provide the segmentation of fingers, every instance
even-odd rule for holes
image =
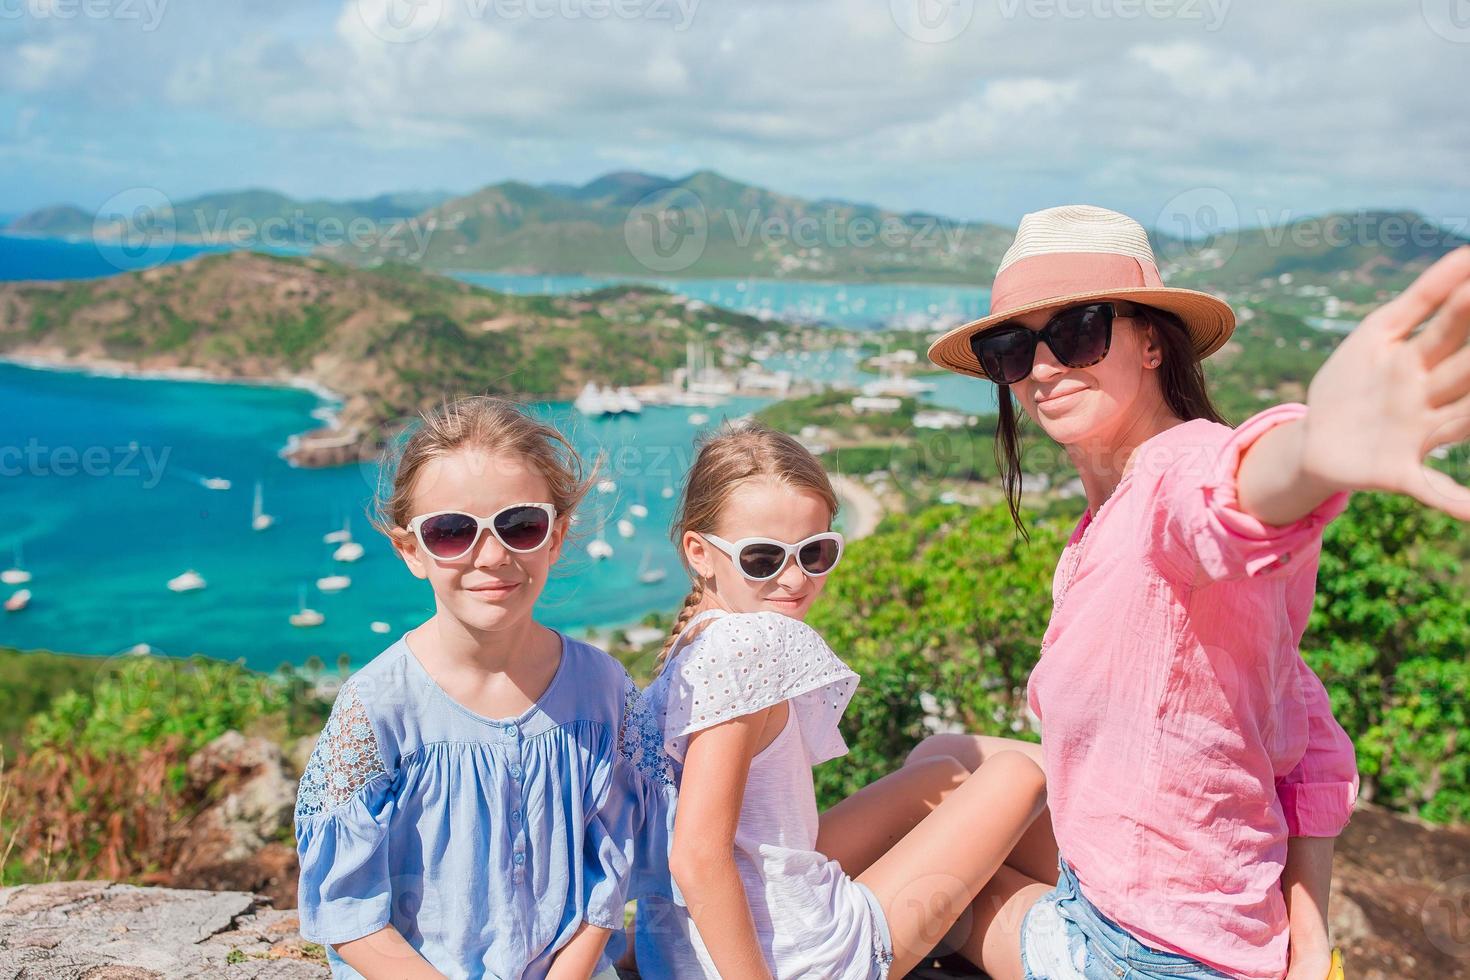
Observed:
[[[1428,318],[1462,285],[1470,280],[1470,246],[1463,246],[1443,257],[1423,273],[1398,296],[1370,315],[1376,329],[1384,331],[1391,337],[1404,337]]]
[[[1429,374],[1427,392],[1429,404],[1437,409],[1458,401],[1470,394],[1470,346],[1462,346],[1433,366]],[[1470,322],[1470,314],[1466,319]]]
[[[1470,440],[1470,398],[1466,398],[1460,403],[1454,405],[1439,414],[1439,423],[1425,443],[1425,451]]]
[[[1426,505],[1441,511],[1459,520],[1470,521],[1470,489],[1457,483],[1446,474],[1425,466],[1421,471],[1422,480],[1419,486],[1410,489],[1411,495]]]
[[[1423,331],[1413,342],[1423,354],[1426,364],[1432,366],[1465,347],[1466,340],[1470,333],[1470,281],[1455,290],[1448,298]]]

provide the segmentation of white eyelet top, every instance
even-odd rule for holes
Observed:
[[[677,641],[664,671],[645,692],[635,716],[653,729],[645,737],[624,740],[642,753],[633,761],[650,775],[666,772],[675,788],[681,778],[689,739],[693,733],[786,701],[788,718],[779,735],[752,759],[734,842],[735,856],[760,943],[775,976],[866,980],[886,973],[886,932],[870,894],[816,849],[819,821],[812,776],[813,765],[847,753],[838,724],[859,680],[809,625],[775,612],[736,614],[712,609],[693,618],[683,632],[708,618],[719,617],[681,649]],[[671,792],[666,821],[651,820],[642,874],[635,873],[638,963],[645,977],[720,977],[667,866],[668,847],[672,844],[676,793]]]

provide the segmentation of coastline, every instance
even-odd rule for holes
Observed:
[[[875,531],[885,512],[882,502],[871,490],[859,481],[847,476],[828,474],[841,503],[851,506],[851,528],[843,534],[849,542],[869,536]]]

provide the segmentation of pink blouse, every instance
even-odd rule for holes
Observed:
[[[1235,430],[1203,419],[1179,424],[1138,446],[1126,475],[1095,517],[1084,515],[1063,554],[1053,582],[1054,610],[1028,690],[1030,706],[1041,721],[1052,820],[1062,855],[1075,870],[1084,893],[1102,912],[1149,946],[1190,956],[1226,973],[1253,980],[1278,980],[1285,972],[1289,926],[1280,881],[1289,836],[1336,836],[1348,821],[1359,787],[1352,742],[1332,717],[1325,688],[1300,657],[1299,644],[1312,607],[1323,526],[1346,507],[1347,494],[1337,494],[1299,522],[1283,527],[1266,526],[1237,508],[1235,473],[1244,450],[1269,428],[1305,414],[1302,405],[1282,405],[1260,413]]]

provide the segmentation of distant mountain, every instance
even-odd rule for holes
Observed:
[[[80,365],[108,363],[155,371],[195,370],[218,378],[311,378],[346,397],[341,423],[362,438],[338,444],[334,457],[301,456],[307,462],[341,462],[375,448],[383,425],[431,405],[444,396],[473,392],[569,399],[589,380],[616,385],[656,383],[685,361],[688,340],[708,340],[711,324],[723,340],[742,340],[741,350],[784,325],[696,304],[651,287],[617,287],[579,296],[511,296],[396,265],[365,271],[315,257],[284,257],[234,250],[100,280],[0,284],[0,355]]]
[[[1349,286],[1398,285],[1445,253],[1470,242],[1463,229],[1448,229],[1415,212],[1364,210],[1303,217],[1271,227],[1249,228],[1225,232],[1203,241],[1188,241],[1155,234],[1155,248],[1162,264],[1175,266],[1166,277],[1171,283],[1232,290],[1288,275],[1299,283]]]
[[[22,215],[6,226],[5,231],[28,234],[97,236],[106,239],[132,236],[156,240],[168,235],[177,241],[243,246],[285,246],[311,248],[334,245],[372,235],[373,231],[432,208],[450,195],[439,192],[394,192],[359,201],[299,200],[264,188],[237,191],[210,193],[177,202],[142,194],[127,207],[141,210],[142,217],[130,217],[129,221],[146,221],[146,226],[127,226],[114,215],[99,215],[68,204],[48,207]]]
[[[582,185],[503,182],[439,204],[400,226],[386,229],[377,242],[330,250],[331,256],[364,265],[393,260],[451,270],[687,277],[750,276],[857,281],[922,281],[978,284],[989,279],[1011,233],[996,225],[962,222],[922,213],[903,214],[865,205],[830,200],[811,201],[735,181],[708,169],[677,179],[635,172],[613,172]]]

